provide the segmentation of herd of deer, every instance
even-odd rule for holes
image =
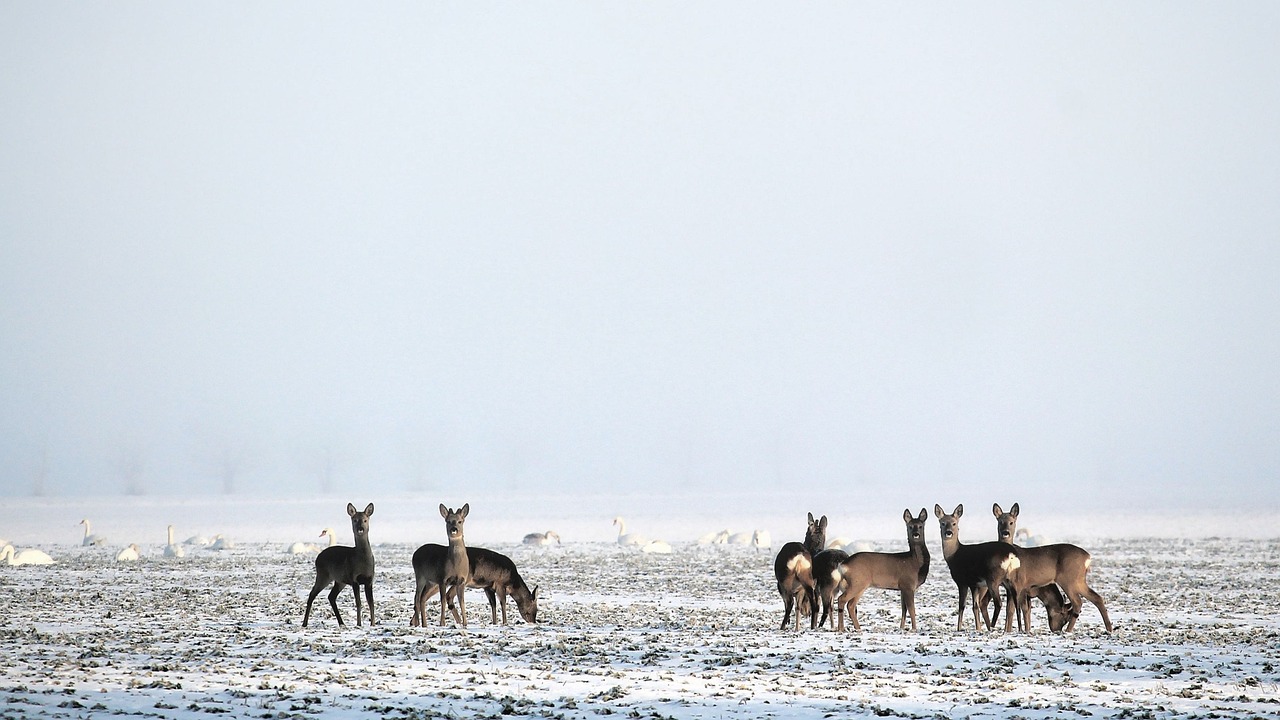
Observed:
[[[1108,633],[1113,629],[1102,597],[1086,584],[1091,562],[1089,553],[1071,543],[1022,548],[1013,544],[1020,507],[1015,503],[1007,513],[994,503],[998,541],[964,545],[958,538],[962,504],[948,515],[938,504],[933,510],[939,522],[944,558],[959,591],[957,630],[963,629],[966,599],[971,601],[975,629],[992,628],[1001,608],[1000,589],[1007,593],[1005,632],[1010,632],[1015,614],[1020,631],[1030,632],[1030,598],[1035,597],[1045,605],[1051,631],[1073,630],[1084,598],[1098,607]],[[774,573],[785,608],[781,629],[786,629],[794,611],[794,628],[799,631],[800,615],[809,615],[811,629],[838,620],[838,631],[843,631],[846,612],[858,631],[857,600],[870,588],[897,590],[901,596],[900,629],[904,629],[909,614],[913,631],[918,631],[915,602],[916,590],[927,580],[930,558],[924,535],[927,513],[923,507],[917,517],[904,510],[909,550],[896,553],[870,552],[849,553],[839,549],[825,549],[827,517],[815,519],[810,512],[804,542],[786,542],[775,559]],[[507,596],[513,597],[525,622],[537,622],[537,587],[530,591],[509,557],[487,549],[465,546],[463,528],[470,504],[454,510],[441,504],[438,510],[445,522],[448,545],[424,544],[412,555],[415,580],[411,626],[426,625],[426,602],[438,592],[441,598],[440,625],[451,612],[456,624],[466,627],[465,588],[482,588],[489,599],[492,623],[497,623],[497,604],[501,601],[503,625],[507,625]],[[308,626],[313,602],[323,589],[332,585],[328,599],[340,626],[344,624],[336,601],[344,586],[353,587],[357,625],[361,625],[361,586],[368,602],[370,625],[374,624],[373,580],[376,567],[368,533],[373,504],[360,511],[350,502],[347,506],[355,539],[354,547],[333,545],[316,556],[316,579],[308,597],[302,627]]]
[[[975,629],[980,629],[979,612],[988,631],[1001,608],[1000,589],[1007,593],[1005,632],[1010,632],[1015,614],[1021,631],[1030,632],[1030,598],[1035,597],[1045,605],[1051,631],[1073,630],[1084,598],[1098,607],[1108,633],[1113,629],[1102,597],[1087,584],[1086,576],[1092,563],[1088,552],[1070,543],[1021,548],[1013,544],[1020,507],[1015,503],[1007,513],[996,503],[992,509],[997,521],[998,541],[964,545],[959,538],[959,519],[964,512],[961,504],[949,515],[937,504],[933,510],[939,522],[944,558],[959,591],[957,630],[963,629],[966,600],[971,600]],[[794,611],[794,627],[798,631],[801,613],[809,616],[811,629],[829,623],[834,605],[839,631],[843,631],[846,612],[858,630],[857,601],[869,587],[901,592],[901,630],[909,613],[913,631],[917,630],[915,591],[927,580],[930,558],[924,537],[927,514],[923,507],[917,517],[904,510],[909,550],[900,553],[860,552],[851,555],[839,549],[824,549],[827,524],[826,515],[816,520],[810,512],[804,541],[784,544],[774,562],[775,579],[785,607],[781,628],[786,629]],[[995,607],[989,614],[988,601]]]
[[[440,504],[439,511],[445,522],[448,545],[424,544],[411,556],[416,580],[411,625],[425,625],[425,606],[430,597],[438,592],[441,597],[440,625],[446,624],[446,606],[457,624],[466,627],[464,590],[469,587],[483,589],[489,601],[492,622],[497,624],[497,604],[502,603],[502,624],[507,625],[507,596],[514,599],[521,616],[526,622],[535,623],[537,614],[537,586],[531,592],[510,557],[484,548],[466,546],[462,529],[469,511],[469,503],[455,510]],[[333,585],[328,598],[340,626],[344,625],[336,600],[344,587],[350,585],[354,591],[357,625],[361,624],[361,586],[368,602],[370,625],[375,623],[373,588],[375,562],[369,539],[369,519],[375,510],[372,502],[361,512],[350,502],[347,506],[355,539],[354,547],[334,545],[323,550],[316,558],[316,579],[308,598],[302,626],[308,626],[313,601],[324,588]]]

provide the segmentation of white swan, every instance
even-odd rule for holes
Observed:
[[[13,545],[6,543],[0,550],[0,560],[6,561],[8,565],[46,565],[53,564],[54,560],[47,554],[38,549],[26,548],[16,551]]]
[[[673,550],[671,545],[665,541],[661,540],[654,540],[639,546],[640,552],[651,554],[671,554]]]
[[[1044,536],[1030,533],[1028,529],[1024,528],[1019,528],[1015,534],[1015,544],[1025,547],[1040,547],[1046,545],[1051,544],[1050,540]]]
[[[825,549],[842,549],[852,541],[848,538],[843,536],[839,536],[828,541]]]
[[[753,532],[752,537],[751,545],[756,548],[763,549],[771,549],[772,545],[771,535],[768,531],[758,529]]]
[[[139,547],[135,544],[130,544],[129,546],[118,552],[115,558],[118,562],[134,562],[140,560]]]
[[[618,516],[613,519],[613,524],[617,526],[619,530],[618,532],[617,543],[625,546],[644,545],[648,543],[648,539],[640,535],[632,533],[626,533],[625,528],[625,523],[622,517]]]
[[[219,551],[234,548],[236,543],[220,534],[214,536],[213,540],[208,547],[211,550],[215,550]]]
[[[706,534],[700,537],[697,542],[701,545],[726,544],[730,536],[730,531],[727,529]]]
[[[197,546],[207,546],[210,542],[207,537],[196,534],[184,540],[183,544]]]
[[[185,551],[181,545],[174,544],[174,529],[173,525],[167,525],[167,543],[164,549],[164,556],[172,558],[180,558],[185,556]]]
[[[753,538],[753,532],[738,532],[730,535],[727,539],[727,544],[734,545],[747,545],[751,543]]]
[[[846,543],[840,548],[850,555],[862,552],[874,551],[874,547],[870,542],[858,540]]]
[[[81,523],[84,527],[84,537],[82,543],[83,546],[87,546],[100,545],[106,543],[106,538],[99,535],[92,534],[90,521],[87,519],[82,519]]]
[[[313,543],[295,542],[288,548],[288,553],[293,554],[309,554],[321,552],[322,548]],[[319,537],[329,536],[329,541],[328,546],[332,546],[335,541],[333,529],[326,528],[320,533]]]
[[[549,530],[543,533],[530,533],[524,536],[523,540],[523,544],[528,545],[549,545],[553,543],[560,544],[561,540],[560,536],[554,530]]]

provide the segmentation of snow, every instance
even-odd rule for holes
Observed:
[[[1272,608],[1280,594],[1280,544],[1273,519],[1253,517],[1245,528],[1227,514],[1160,518],[1035,518],[1038,531],[1082,544],[1094,555],[1091,583],[1106,599],[1116,630],[1107,635],[1096,610],[1087,604],[1073,634],[1049,634],[1039,610],[1033,635],[955,631],[956,591],[947,574],[931,519],[931,574],[917,597],[922,632],[899,632],[897,594],[871,589],[860,602],[864,632],[780,631],[782,604],[772,584],[772,551],[694,542],[705,531],[727,526],[768,528],[776,546],[803,534],[804,512],[756,511],[753,497],[719,499],[712,514],[663,512],[674,506],[697,508],[690,499],[584,498],[572,503],[533,503],[516,498],[455,498],[471,503],[467,540],[512,556],[529,585],[539,585],[539,625],[491,626],[484,596],[472,590],[468,627],[408,627],[413,580],[409,559],[417,544],[444,541],[437,498],[405,496],[379,501],[370,528],[379,567],[375,590],[377,625],[356,626],[350,589],[338,600],[348,627],[339,629],[321,594],[308,629],[299,625],[314,573],[313,558],[288,554],[287,546],[333,525],[342,544],[351,544],[344,499],[185,498],[6,499],[0,514],[0,533],[24,547],[38,546],[58,560],[54,566],[0,567],[1,717],[81,717],[119,714],[177,718],[400,718],[497,716],[722,718],[921,717],[1247,717],[1280,715],[1280,635]],[[832,520],[834,530],[887,551],[906,548],[900,508],[887,519]],[[672,555],[649,555],[616,545],[611,520],[621,507],[635,529],[672,540]],[[238,541],[230,551],[189,548],[185,558],[163,557],[168,523],[185,535],[221,533]],[[563,536],[563,545],[531,548],[519,542],[526,532],[551,527]],[[976,514],[961,529],[967,542],[994,536],[994,521]],[[104,547],[78,546],[85,515],[116,544]],[[129,541],[142,547],[141,562],[117,565],[113,555]]]

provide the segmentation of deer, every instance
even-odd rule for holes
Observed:
[[[514,599],[521,617],[528,623],[536,623],[538,587],[530,591],[513,562],[508,556],[485,548],[466,547],[471,574],[468,587],[484,590],[490,605],[492,624],[498,624],[497,609],[501,603],[503,626],[508,625],[507,596]],[[425,625],[425,604],[439,589],[447,547],[436,544],[425,544],[412,555],[416,579],[426,578],[426,582],[416,590],[412,626]]]
[[[456,510],[446,507],[443,503],[439,505],[439,511],[445,522],[448,546],[438,553],[430,548],[441,548],[437,545],[423,545],[414,553],[413,564],[415,575],[414,615],[418,624],[425,625],[425,606],[429,589],[439,590],[441,597],[440,625],[445,626],[446,607],[452,613],[456,624],[466,627],[465,600],[464,591],[471,577],[470,555],[465,545],[463,534],[464,521],[469,513],[469,502]],[[453,599],[457,599],[457,610],[453,606]]]
[[[972,608],[975,630],[982,631],[982,626],[979,622],[979,610],[983,592],[990,592],[993,596],[995,616],[999,614],[1001,606],[998,590],[1007,583],[1014,586],[1019,578],[1017,572],[1021,564],[1019,549],[1011,544],[997,541],[967,545],[961,543],[959,537],[959,519],[963,513],[963,504],[958,505],[951,514],[945,513],[940,505],[935,504],[935,515],[939,521],[944,559],[959,590],[959,606],[956,631],[963,630],[966,599],[972,595]],[[980,609],[988,631],[993,626],[984,604]],[[1020,591],[1022,586],[1015,586],[1014,593]]]
[[[774,568],[777,587],[784,603],[784,616],[780,628],[785,631],[794,608],[795,612],[795,631],[799,630],[800,617],[802,613],[809,615],[812,628],[816,628],[816,606],[815,585],[812,573],[812,558],[824,549],[828,521],[825,515],[816,521],[810,512],[804,542],[789,542],[783,545],[775,559]]]
[[[841,565],[850,555],[842,549],[836,548],[828,548],[812,556],[812,564],[811,573],[813,578],[815,595],[821,608],[821,616],[817,623],[819,627],[829,625],[835,630],[835,618],[832,612],[835,597],[841,577],[839,569]]]
[[[1107,633],[1112,632],[1112,625],[1102,597],[1087,584],[1087,575],[1091,567],[1091,554],[1076,545],[1065,543],[1056,543],[1035,547],[1019,548],[1021,566],[1018,572],[1022,590],[1016,598],[1020,620],[1027,618],[1029,632],[1029,593],[1038,587],[1056,583],[1070,602],[1070,618],[1066,625],[1067,632],[1073,630],[1082,608],[1082,599],[1087,599],[1099,610]],[[1020,509],[1015,502],[1008,513],[1000,513],[998,505],[993,506],[993,512],[998,518],[998,530],[1003,538],[1005,532],[1011,538],[1016,536],[1016,524]],[[1006,629],[1011,624],[1006,617]]]
[[[900,630],[906,630],[906,620],[909,613],[913,632],[918,632],[915,599],[916,590],[927,580],[930,558],[924,535],[928,515],[924,507],[917,517],[913,517],[909,509],[904,509],[903,518],[907,531],[908,551],[895,553],[861,552],[849,556],[839,567],[842,591],[835,605],[839,616],[838,631],[843,632],[845,628],[844,617],[847,611],[855,630],[861,631],[857,614],[857,602],[868,588],[899,590],[901,598]]]
[[[360,511],[352,504],[348,502],[347,511],[350,517],[354,536],[354,547],[333,545],[320,552],[315,561],[316,579],[308,597],[302,626],[307,628],[312,608],[312,604],[319,592],[332,583],[328,599],[340,627],[344,625],[336,600],[342,589],[349,584],[353,588],[357,626],[361,624],[361,606],[360,587],[363,586],[368,601],[370,625],[375,625],[373,586],[375,567],[374,556],[369,540],[370,518],[374,511],[373,503],[368,504],[364,511]]]

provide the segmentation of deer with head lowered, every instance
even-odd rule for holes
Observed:
[[[508,625],[507,606],[508,596],[515,600],[520,615],[528,623],[537,623],[537,586],[531,591],[508,556],[485,548],[466,547],[471,575],[467,586],[484,590],[490,605],[492,623],[497,624],[497,607],[501,604],[503,626]],[[425,544],[413,554],[413,564],[417,586],[415,592],[414,613],[410,625],[417,626],[425,625],[425,608],[428,600],[439,591],[447,548],[437,544]],[[452,611],[457,619],[456,609],[450,607]]]
[[[1055,583],[1026,587],[1029,596],[1040,600],[1046,610],[1047,620],[1052,632],[1060,632],[1072,617],[1073,608]],[[999,541],[1013,544],[1016,526],[1017,504],[1015,503],[1012,514],[1003,512],[999,504],[993,504],[993,513],[997,520],[997,533]],[[1010,632],[1012,625],[1012,619],[1016,613],[1020,630],[1030,633],[1030,613],[1024,614],[1014,598],[1007,595],[1005,632]],[[982,593],[981,603],[985,612],[988,605],[994,601],[992,594]],[[1025,549],[1019,546],[1020,551]]]
[[[1112,632],[1112,625],[1102,597],[1088,585],[1086,576],[1091,567],[1091,557],[1088,552],[1073,544],[1060,543],[1019,549],[1021,564],[1018,574],[1018,584],[1021,588],[1016,600],[1020,624],[1025,621],[1029,632],[1029,598],[1039,587],[1056,584],[1061,587],[1070,603],[1069,618],[1065,630],[1072,631],[1082,608],[1082,599],[1088,599],[1100,611],[1107,632]],[[999,505],[993,505],[993,511],[998,521],[998,531],[1002,539],[1015,537],[1017,519],[1021,508],[1015,502],[1008,513],[1002,513]],[[1010,619],[1006,617],[1006,629],[1010,628]]]
[[[369,540],[369,520],[375,508],[371,502],[364,511],[359,511],[349,502],[346,509],[350,517],[355,540],[354,547],[333,545],[323,550],[315,557],[316,579],[308,598],[302,626],[308,626],[313,601],[320,592],[332,582],[333,586],[328,599],[340,627],[344,625],[335,599],[346,585],[351,585],[354,593],[357,625],[361,624],[361,606],[360,587],[364,587],[369,607],[370,625],[375,623],[374,603],[372,587],[375,569],[374,557]]]
[[[816,628],[817,622],[815,584],[812,572],[812,558],[825,548],[827,521],[826,515],[817,520],[810,513],[804,542],[789,542],[783,545],[775,559],[774,567],[778,590],[784,603],[784,616],[780,628],[786,630],[793,608],[795,612],[795,630],[799,630],[800,614],[810,615],[811,628]]]
[[[980,631],[985,623],[987,630],[993,626],[985,606],[981,604],[982,593],[991,592],[994,602],[994,612],[998,617],[1001,607],[999,589],[1008,583],[1012,585],[1017,579],[1016,573],[1021,563],[1018,547],[1002,542],[991,542],[968,545],[962,544],[959,539],[959,519],[963,513],[963,505],[958,505],[951,514],[945,513],[940,505],[935,504],[935,515],[939,520],[944,558],[959,591],[959,605],[957,623],[957,630],[962,630],[966,600],[971,596],[975,628]],[[979,621],[980,605],[984,623]]]
[[[901,610],[900,629],[906,630],[906,619],[909,613],[913,632],[918,630],[915,602],[916,589],[927,580],[930,558],[924,535],[928,512],[922,507],[918,517],[913,517],[908,508],[904,510],[903,519],[907,529],[909,551],[896,553],[860,552],[849,557],[839,566],[841,593],[835,606],[839,615],[838,631],[844,631],[844,615],[847,610],[855,630],[860,630],[857,612],[857,602],[866,589],[875,588],[899,591],[901,596]]]

